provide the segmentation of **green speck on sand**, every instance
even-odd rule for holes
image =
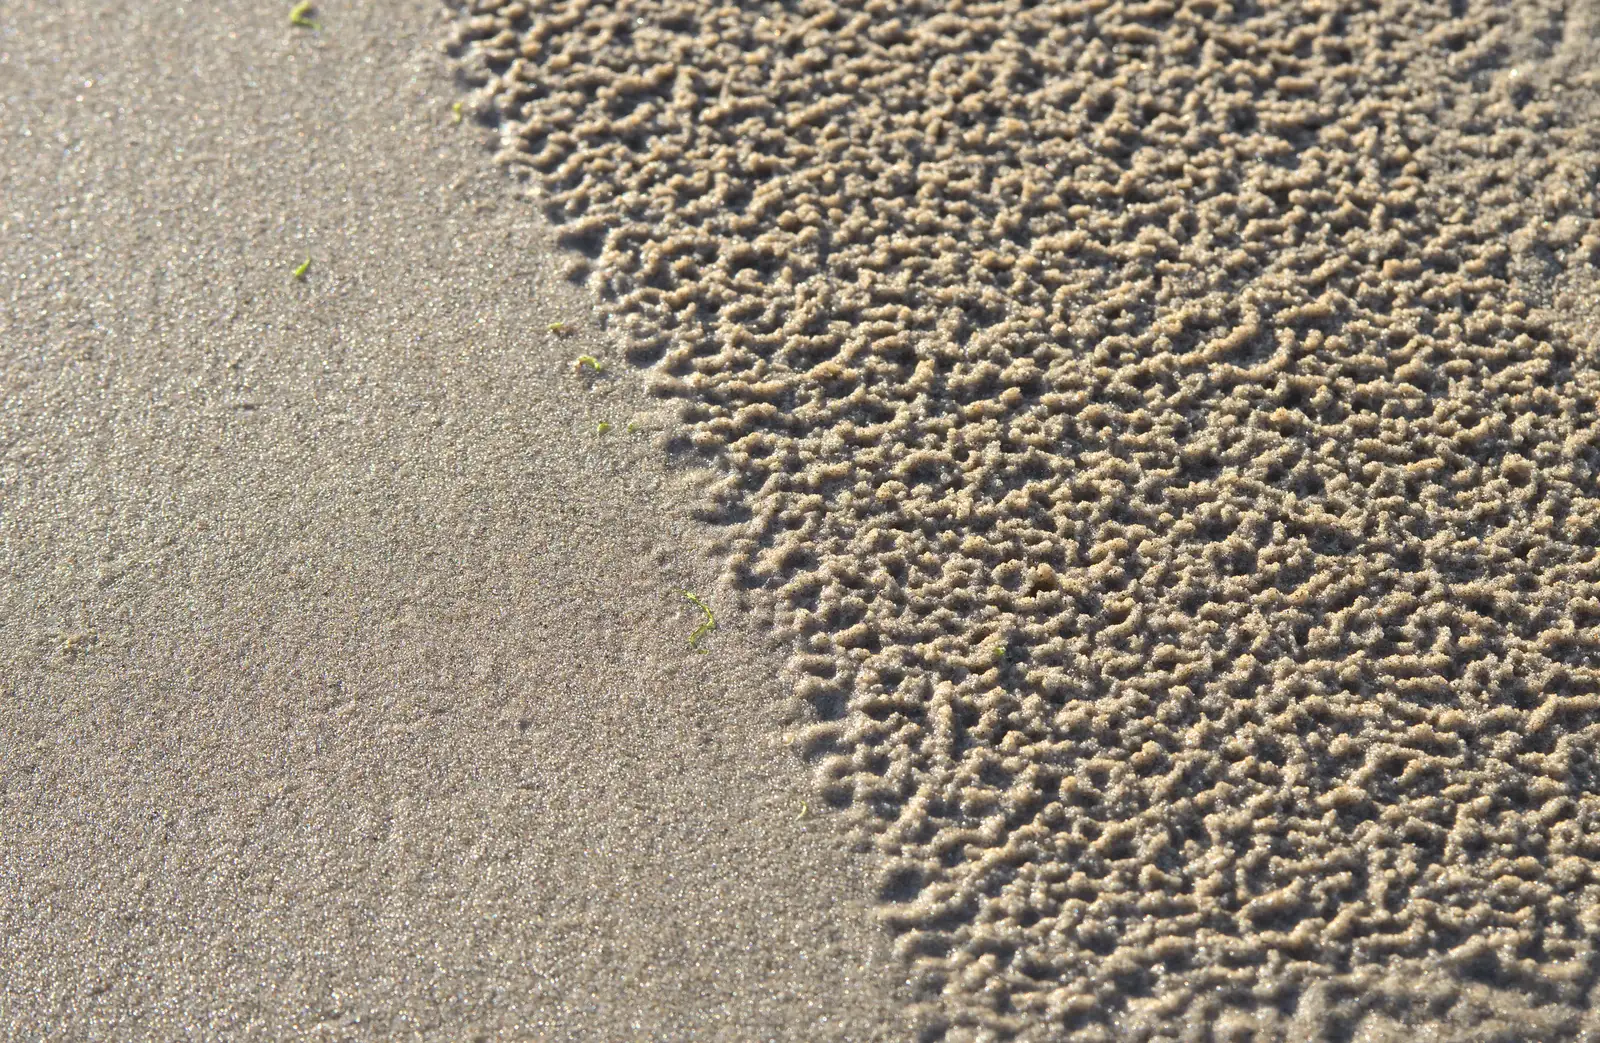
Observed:
[[[597,425],[597,435],[605,435],[611,430],[612,426],[608,421],[600,421]]]
[[[716,629],[717,624],[713,613],[701,598],[685,589],[682,593],[684,597],[700,609],[704,615],[704,620],[689,638],[689,645],[695,651],[703,654],[710,651],[699,644],[702,638],[708,633]]]
[[[304,262],[303,262],[292,271],[292,278],[296,280],[303,280],[310,268],[311,264],[311,260],[308,255]]]
[[[311,18],[315,5],[309,0],[302,0],[291,9],[289,16],[291,26],[313,29],[319,29],[320,25]]]
[[[597,374],[603,371],[604,367],[602,363],[592,355],[581,355],[574,363],[574,369],[580,371],[586,365],[590,366],[593,370]]]

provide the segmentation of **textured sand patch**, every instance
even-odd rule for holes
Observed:
[[[1449,2],[694,3],[475,3],[454,30],[478,118],[500,128],[501,160],[527,173],[655,390],[682,401],[683,440],[722,468],[709,512],[729,527],[727,574],[791,643],[797,739],[823,790],[882,857],[881,907],[950,1039],[1355,1038],[1563,1039],[1589,1026],[1600,915],[1595,634],[1600,446],[1594,312],[1600,122],[1594,119],[1594,5]]]

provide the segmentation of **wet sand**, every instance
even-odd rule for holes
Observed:
[[[0,641],[0,1033],[25,1038],[1228,1040],[1568,1040],[1593,1036],[1600,884],[1595,878],[1600,354],[1596,4],[1576,2],[870,4],[478,3],[466,12],[410,1],[319,7],[320,30],[290,28],[284,10],[28,4],[0,24],[3,178]],[[687,589],[719,614],[703,655],[689,645],[701,616]]]
[[[0,16],[0,555],[0,1038],[19,1040],[903,1040],[903,976],[869,914],[862,872],[825,819],[801,818],[809,789],[781,737],[770,652],[731,612],[697,655],[686,642],[701,617],[679,588],[712,596],[691,473],[662,465],[659,411],[630,388],[585,296],[562,279],[543,228],[488,159],[480,129],[455,122],[438,9],[420,2],[326,5],[319,34],[289,28],[286,5],[9,4]],[[586,352],[609,364],[599,378],[571,366]]]

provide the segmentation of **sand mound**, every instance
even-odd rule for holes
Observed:
[[[722,468],[711,510],[730,527],[728,571],[792,643],[800,747],[883,862],[881,906],[934,1009],[930,1035],[947,1039],[1372,1038],[1431,1026],[1441,1039],[1557,1039],[1577,1034],[1588,1009],[1600,933],[1596,538],[1600,536],[1600,374],[1580,291],[1595,287],[1600,121],[1578,118],[1593,103],[1592,10],[1397,0],[755,3],[720,8],[674,1],[490,3],[461,14],[454,41],[482,119],[501,127],[502,160],[529,173],[636,362],[682,407],[682,439]]]

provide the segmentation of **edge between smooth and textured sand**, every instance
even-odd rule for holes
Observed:
[[[866,890],[829,819],[806,813],[801,768],[777,741],[774,661],[728,611],[703,656],[685,646],[698,618],[679,588],[708,591],[690,473],[668,468],[652,441],[668,420],[617,378],[574,373],[580,353],[617,363],[543,244],[544,231],[486,159],[481,130],[454,120],[435,3],[329,3],[317,34],[289,28],[286,5],[88,3],[13,3],[0,18],[0,298],[0,549],[0,1036],[12,1039],[904,1039],[893,961],[862,903]]]

